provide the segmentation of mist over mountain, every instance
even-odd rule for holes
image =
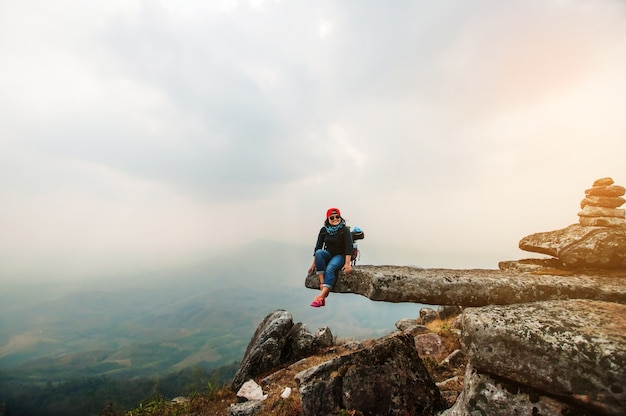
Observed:
[[[286,309],[311,329],[327,326],[339,337],[368,338],[383,335],[394,329],[394,322],[401,318],[417,316],[420,305],[377,303],[356,295],[332,294],[325,309],[310,308],[309,303],[315,293],[304,287],[304,277],[311,258],[312,248],[259,240],[237,249],[209,255],[205,262],[151,274],[116,276],[107,279],[66,282],[45,282],[37,285],[11,284],[0,295],[0,370],[12,374],[27,375],[42,381],[93,375],[128,376],[148,376],[170,372],[197,365],[213,368],[239,361],[261,318],[275,309]]]

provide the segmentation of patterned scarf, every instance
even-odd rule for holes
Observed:
[[[338,231],[346,225],[345,221],[342,218],[342,220],[338,225],[334,226],[327,225],[325,226],[327,234],[329,235],[333,235],[337,234]]]

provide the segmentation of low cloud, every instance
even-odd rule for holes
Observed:
[[[486,1],[435,3],[237,2],[168,4],[115,2],[16,2],[0,5],[0,52],[4,57],[0,133],[0,225],[9,232],[0,237],[2,276],[54,274],[88,277],[123,265],[127,268],[189,263],[214,250],[262,238],[311,245],[328,206],[338,206],[367,233],[378,259],[386,257],[383,248],[415,254],[418,264],[450,254],[449,264],[484,265],[491,252],[494,266],[500,256],[518,256],[516,244],[526,234],[576,222],[576,206],[586,187],[603,175],[624,183],[623,154],[626,53],[626,9],[621,1],[534,1],[514,4]]]

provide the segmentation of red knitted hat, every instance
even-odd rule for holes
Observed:
[[[328,218],[334,213],[340,216],[341,216],[340,210],[337,208],[332,208],[328,209],[326,214],[326,218]]]

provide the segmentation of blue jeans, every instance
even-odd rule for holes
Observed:
[[[332,289],[335,282],[337,273],[345,264],[345,255],[333,255],[328,251],[320,249],[315,252],[315,262],[316,274],[319,275],[324,274],[323,286]]]

